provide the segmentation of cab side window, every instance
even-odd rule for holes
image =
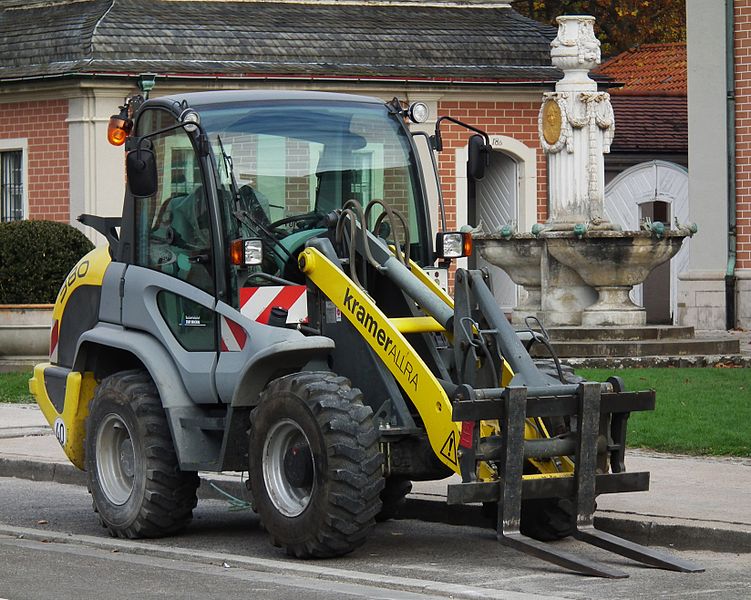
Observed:
[[[207,198],[203,186],[198,158],[189,137],[181,127],[151,138],[158,169],[158,184],[156,193],[148,198],[136,198],[136,264],[157,270],[187,282],[209,293],[214,294],[214,281],[211,251],[211,232]],[[165,111],[156,109],[147,112],[139,119],[138,128],[139,135],[159,130],[175,124],[174,117]]]

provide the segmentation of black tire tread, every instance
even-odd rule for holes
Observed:
[[[376,516],[376,522],[382,522],[396,518],[400,515],[402,509],[406,501],[406,496],[412,491],[412,481],[401,477],[391,477],[386,479],[385,485],[381,493],[382,508]]]
[[[521,512],[521,533],[537,540],[546,542],[559,540],[571,536],[575,530],[575,517],[572,504],[569,500],[563,499],[545,498],[547,499],[527,500],[523,501]]]
[[[197,489],[200,482],[197,472],[180,471],[166,418],[157,389],[148,373],[139,369],[116,373],[104,379],[98,387],[91,404],[92,413],[101,398],[108,397],[117,404],[129,404],[138,421],[139,433],[142,438],[146,481],[137,516],[126,527],[109,523],[106,517],[107,507],[97,506],[96,495],[93,503],[101,523],[113,537],[133,539],[162,537],[175,534],[185,528],[192,519],[192,512],[197,503]],[[97,484],[95,478],[96,464],[90,444],[86,441],[86,463],[89,480],[89,492]],[[95,435],[93,431],[86,434]]]
[[[271,534],[273,545],[284,547],[289,555],[301,558],[320,558],[338,556],[348,553],[363,544],[375,522],[375,516],[381,508],[380,493],[384,485],[381,471],[384,458],[379,450],[379,435],[373,424],[371,408],[363,405],[360,391],[351,387],[348,379],[329,372],[301,372],[273,380],[261,396],[259,409],[272,402],[274,396],[284,393],[297,395],[310,410],[324,436],[326,447],[326,478],[329,489],[325,505],[325,515],[318,530],[311,531],[304,542],[290,542],[281,538],[273,530],[272,519],[264,519],[264,524]]]

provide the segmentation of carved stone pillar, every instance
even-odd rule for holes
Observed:
[[[573,224],[587,223],[589,228],[604,228],[604,154],[609,151],[614,132],[614,118],[609,94],[597,91],[597,84],[589,76],[589,71],[600,62],[600,43],[593,34],[594,16],[562,16],[557,18],[559,34],[551,44],[551,56],[553,64],[563,70],[565,76],[556,85],[556,91],[545,94],[538,118],[539,135],[543,149],[548,154],[550,202],[549,222],[553,229],[570,230]]]

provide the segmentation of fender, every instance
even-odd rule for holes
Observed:
[[[103,282],[112,260],[106,247],[100,247],[91,251],[79,260],[64,280],[57,295],[53,311],[53,321],[50,339],[50,362],[69,369],[73,363],[77,342],[81,334],[97,324],[100,308]]]
[[[99,322],[97,326],[83,334],[79,341],[74,370],[85,369],[90,350],[99,351],[103,348],[113,348],[128,352],[138,358],[148,371],[158,390],[169,424],[174,446],[181,468],[185,470],[196,470],[201,466],[208,464],[217,464],[219,459],[220,445],[218,441],[209,439],[199,430],[184,427],[182,422],[200,419],[203,415],[202,410],[193,403],[184,386],[178,370],[169,354],[159,342],[147,333],[128,329],[115,325]]]
[[[222,448],[226,448],[228,441],[222,443],[199,429],[184,424],[199,421],[205,416],[204,410],[193,403],[184,386],[178,370],[171,357],[160,343],[149,334],[115,325],[100,322],[97,326],[84,334],[80,339],[75,366],[77,370],[86,368],[89,349],[102,348],[114,348],[128,352],[137,357],[149,372],[157,388],[168,419],[175,449],[181,466],[185,470],[209,469],[216,471],[221,463]],[[257,353],[244,368],[234,395],[232,406],[240,408],[254,405],[267,382],[283,366],[294,370],[304,368],[306,364],[319,361],[319,368],[326,368],[326,358],[335,345],[331,339],[319,336],[283,341],[271,345]],[[229,419],[225,426],[225,438],[233,429]]]
[[[35,366],[32,376],[29,380],[29,391],[34,397],[43,415],[52,429],[63,450],[71,462],[80,469],[84,469],[84,444],[86,419],[88,415],[90,401],[94,394],[97,384],[92,372],[79,372],[47,363],[42,363]]]
[[[180,407],[194,406],[185,389],[176,366],[168,353],[158,341],[147,333],[124,328],[121,326],[100,322],[92,329],[82,334],[79,340],[73,370],[83,371],[86,366],[90,345],[94,345],[124,350],[136,356],[149,372],[160,394],[165,409]]]
[[[282,341],[272,344],[256,353],[244,367],[233,395],[231,406],[236,407],[253,406],[257,404],[259,395],[268,382],[280,371],[292,372],[296,370],[309,370],[305,366],[317,363],[314,369],[319,370],[328,370],[328,364],[327,357],[336,344],[329,338],[321,336],[311,336],[298,339]]]

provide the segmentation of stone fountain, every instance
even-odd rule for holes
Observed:
[[[475,243],[483,257],[489,262],[504,269],[515,283],[525,287],[527,300],[513,310],[512,321],[519,325],[530,315],[540,318],[546,326],[637,327],[646,325],[646,311],[629,299],[630,288],[642,282],[653,269],[676,254],[684,238],[696,230],[688,227],[672,230],[660,223],[648,224],[642,231],[623,231],[604,220],[604,153],[608,152],[614,133],[614,117],[609,94],[598,91],[588,72],[600,62],[600,44],[593,33],[594,18],[589,16],[562,16],[557,19],[560,31],[551,45],[552,61],[565,75],[556,85],[555,91],[544,94],[538,118],[539,138],[547,156],[550,206],[548,223],[535,225],[530,233],[513,232],[507,227],[502,231],[475,235]]]

